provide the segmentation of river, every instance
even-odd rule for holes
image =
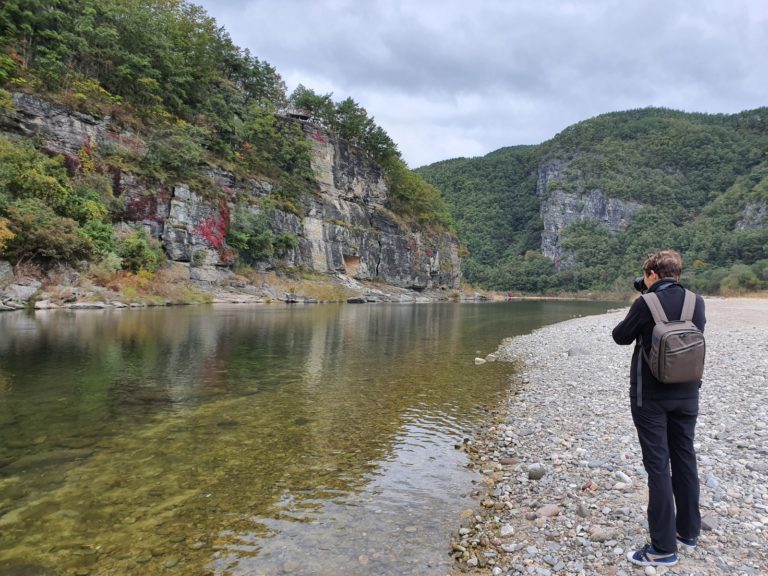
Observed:
[[[508,391],[511,366],[500,362],[476,366],[473,358],[493,352],[502,339],[571,317],[605,312],[608,302],[522,301],[490,304],[424,304],[208,306],[111,311],[51,311],[0,313],[0,574],[48,576],[69,574],[298,575],[443,575],[451,566],[448,543],[463,511],[477,505],[469,495],[478,476],[466,467],[468,457],[454,447],[469,435]]]

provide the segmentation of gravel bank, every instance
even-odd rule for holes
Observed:
[[[483,481],[477,492],[479,509],[468,512],[451,545],[458,564],[455,573],[556,575],[621,575],[666,573],[672,575],[768,574],[768,299],[707,299],[707,361],[697,429],[697,442],[704,530],[696,552],[680,552],[681,562],[671,569],[644,569],[628,563],[625,553],[646,543],[646,479],[629,407],[628,382],[632,346],[621,347],[613,343],[610,329],[624,317],[626,309],[551,325],[528,335],[504,341],[497,352],[500,358],[521,363],[519,380],[492,426],[465,446],[472,456],[472,465],[482,471]]]

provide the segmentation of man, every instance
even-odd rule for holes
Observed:
[[[631,411],[641,447],[644,467],[648,475],[649,502],[647,512],[651,543],[640,549],[627,553],[629,562],[644,566],[672,566],[678,562],[677,547],[695,548],[701,525],[699,506],[699,485],[694,444],[694,434],[697,417],[700,380],[675,384],[660,383],[653,375],[643,356],[641,345],[647,357],[651,349],[652,333],[655,323],[651,312],[643,298],[638,298],[632,305],[625,318],[613,330],[612,334],[616,344],[627,345],[637,341],[631,362],[630,385]],[[682,265],[681,255],[670,249],[651,255],[643,264],[644,282],[647,291],[655,293],[668,319],[672,320],[681,318],[685,290],[679,283]],[[705,324],[704,300],[697,294],[693,318],[694,324],[703,332]],[[637,362],[641,363],[641,392],[638,398]]]

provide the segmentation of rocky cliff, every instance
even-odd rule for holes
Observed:
[[[449,234],[427,231],[402,221],[388,209],[388,189],[381,170],[360,151],[310,125],[304,125],[305,136],[312,141],[313,167],[319,193],[306,196],[295,211],[272,209],[268,213],[274,233],[290,234],[297,244],[278,259],[271,258],[257,264],[267,269],[283,266],[323,274],[345,275],[358,280],[376,280],[399,287],[412,289],[457,288],[461,277],[457,238]],[[188,269],[190,279],[203,282],[224,282],[231,273],[233,251],[226,245],[224,234],[237,208],[257,213],[261,210],[259,200],[271,194],[272,186],[269,181],[242,181],[226,171],[209,170],[208,175],[215,185],[216,195],[205,194],[184,183],[166,186],[156,184],[129,172],[113,170],[114,193],[122,200],[126,224],[145,227],[150,235],[161,242],[170,260]],[[87,145],[99,150],[120,145],[139,157],[146,152],[145,142],[134,133],[117,128],[106,119],[99,119],[67,110],[34,96],[15,94],[14,98],[15,112],[0,118],[0,131],[10,135],[36,138],[49,153],[63,155],[70,169],[77,169],[80,151]]]
[[[541,202],[540,212],[543,224],[543,230],[541,236],[541,253],[552,259],[559,266],[566,267],[572,263],[572,257],[561,248],[561,231],[571,224],[583,220],[594,220],[605,226],[612,232],[618,232],[627,226],[636,212],[641,208],[640,204],[609,197],[600,189],[586,189],[579,183],[575,191],[567,191],[562,187],[563,177],[569,169],[569,163],[563,160],[551,159],[542,162],[539,166],[536,192]],[[568,180],[581,183],[579,179],[570,174]]]

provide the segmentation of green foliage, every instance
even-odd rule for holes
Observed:
[[[143,163],[145,170],[154,175],[163,181],[170,180],[176,182],[195,177],[198,173],[204,158],[203,142],[206,135],[205,131],[186,123],[181,122],[162,130],[155,132],[149,140],[149,150]]]
[[[79,233],[79,226],[74,220],[59,216],[40,198],[24,198],[15,201],[7,208],[8,230],[14,235],[7,242],[3,255],[15,262],[38,260],[45,262],[55,261],[74,262],[87,256],[91,250],[86,238]]]
[[[530,257],[527,262],[523,256],[539,247],[541,227],[539,216],[539,201],[535,193],[535,173],[538,157],[534,147],[514,147],[502,149],[481,158],[448,160],[417,169],[414,171],[441,191],[460,238],[467,246],[469,254],[462,262],[463,276],[471,283],[491,289],[507,290],[511,289],[522,290],[521,286],[529,282],[525,275],[530,273]]]
[[[103,222],[109,220],[110,214],[110,204],[114,202],[112,194],[111,182],[109,177],[97,174],[83,174],[72,181],[72,193],[70,197],[70,201],[65,208],[67,215],[78,221],[81,225],[91,221]]]
[[[288,233],[275,233],[272,228],[268,210],[260,209],[257,213],[245,208],[240,208],[233,216],[226,239],[229,246],[235,249],[242,260],[250,264],[271,259],[276,256],[282,257],[298,247],[299,241],[295,235]]]
[[[71,261],[94,254],[102,256],[111,250],[112,227],[109,223],[109,208],[107,202],[113,198],[109,178],[93,173],[80,175],[73,179],[68,176],[61,158],[49,158],[28,145],[19,145],[0,137],[0,214],[8,219],[7,229],[14,234],[14,239],[5,246],[9,257],[21,260],[35,259],[45,262],[58,260]]]
[[[363,150],[375,161],[386,164],[391,157],[400,157],[396,145],[382,128],[376,125],[373,117],[369,117],[367,111],[351,98],[347,98],[341,102],[333,103],[332,94],[320,95],[300,84],[289,98],[289,102],[296,111],[306,113],[311,122],[332,132],[338,137]]]
[[[49,158],[38,152],[28,144],[18,145],[5,138],[0,136],[0,193],[12,198],[37,198],[54,209],[65,209],[71,193],[68,176],[61,158]]]
[[[302,112],[307,114],[309,119],[312,123],[326,127],[330,127],[333,121],[335,111],[335,107],[332,98],[332,94],[318,95],[311,89],[299,84],[289,98],[289,102],[297,112]]]
[[[11,114],[14,109],[14,104],[10,92],[0,87],[0,113]]]
[[[440,193],[435,187],[425,181],[422,177],[408,169],[404,162],[395,156],[390,156],[383,164],[390,194],[390,201],[392,208],[396,213],[410,216],[422,225],[447,228],[451,227],[451,220],[447,206]]]
[[[120,258],[123,269],[136,273],[141,271],[150,272],[155,272],[164,261],[165,257],[160,246],[156,241],[152,240],[144,230],[133,230],[128,234],[117,239],[115,245],[115,254]]]
[[[66,102],[79,103],[91,112],[111,112],[122,105],[151,124],[179,118],[211,130],[211,142],[214,147],[227,143],[232,134],[233,118],[241,117],[251,101],[269,100],[277,109],[286,103],[284,83],[273,67],[234,45],[226,32],[198,6],[176,0],[5,0],[0,6],[0,44],[9,54],[0,61],[0,85],[4,84],[23,67],[23,74],[33,88],[62,96]]]
[[[242,140],[238,157],[240,164],[253,174],[258,174],[275,180],[278,184],[274,192],[277,197],[294,203],[315,186],[311,165],[311,143],[305,138],[300,124],[276,116],[266,103],[262,105],[254,104],[249,107],[240,130]]]
[[[562,248],[573,257],[575,264],[568,268],[569,276],[563,279],[573,290],[587,290],[594,287],[598,283],[602,286],[607,287],[613,279],[618,263],[613,259],[619,251],[616,237],[603,225],[592,220],[582,220],[568,227],[563,233]]]
[[[98,220],[89,220],[81,229],[81,234],[87,238],[92,248],[92,252],[98,256],[104,257],[114,252],[115,246],[114,230],[111,224],[104,223]]]
[[[10,55],[0,52],[0,85],[3,85],[7,83],[18,73],[19,65]]]

